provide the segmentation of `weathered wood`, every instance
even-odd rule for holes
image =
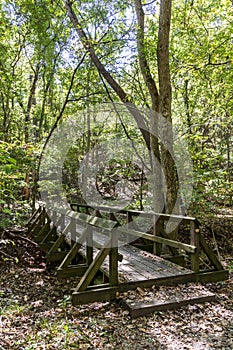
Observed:
[[[87,236],[86,245],[86,259],[88,267],[92,262],[93,260],[93,243],[94,245],[93,238],[93,231],[92,227],[88,229],[90,230],[89,231]]]
[[[158,236],[159,234],[161,223],[158,221],[156,217],[154,217],[153,220],[153,234],[154,236]],[[158,242],[154,242],[153,245],[153,253],[156,255],[160,256],[161,254],[162,248],[162,244]]]
[[[196,247],[192,245],[190,245],[176,241],[156,236],[146,233],[140,232],[142,231],[130,230],[129,229],[122,227],[120,227],[116,229],[123,233],[137,237],[141,237],[147,239],[151,241],[156,242],[170,246],[174,247],[175,248],[181,249],[190,253],[195,253],[196,251]]]
[[[117,234],[112,234],[111,241],[111,245],[112,247],[109,254],[109,283],[110,287],[118,285],[118,239]]]
[[[106,219],[95,216],[88,214],[75,212],[71,210],[57,208],[53,208],[59,213],[62,214],[67,217],[71,218],[76,219],[77,222],[81,223],[85,223],[85,222],[90,225],[91,225],[105,229],[109,229],[114,228],[117,224],[117,223],[111,220]]]
[[[51,242],[47,241],[49,242],[41,243],[39,244],[40,248],[43,252],[48,252],[51,248],[54,243],[55,242]]]
[[[34,234],[34,238],[35,242],[39,243],[40,242],[43,240],[50,230],[50,220],[48,220],[44,226],[43,225],[39,232],[35,235]]]
[[[93,302],[108,301],[115,299],[116,293],[118,289],[116,288],[118,287],[106,287],[102,288],[102,286],[100,289],[98,288],[93,289],[82,292],[73,292],[72,297],[72,304],[75,305],[79,305],[91,303]]]
[[[85,241],[88,234],[89,229],[87,228],[83,233],[80,238],[79,241],[74,243],[71,247],[70,251],[69,251],[64,259],[60,265],[59,268],[64,268],[68,266],[70,264],[77,254],[82,245]]]
[[[57,235],[56,227],[54,225],[48,232],[46,236],[43,239],[40,244],[40,246],[47,242],[52,241],[50,240],[54,239],[55,235],[56,237]]]
[[[196,225],[195,221],[191,221],[190,224],[190,241],[192,245],[196,246],[196,250],[191,256],[191,266],[193,271],[198,272],[199,270],[199,230],[196,226]]]
[[[136,281],[122,282],[118,284],[118,288],[119,292],[125,292],[129,290],[134,290],[138,288],[136,287],[147,288],[154,286],[152,285],[161,286],[159,285],[173,286],[190,282],[195,282],[197,281],[197,277],[195,273],[191,272],[192,273],[186,273],[178,275],[173,275],[160,277],[156,277],[152,279],[148,279],[140,280]]]
[[[33,236],[36,236],[39,232],[43,226],[43,224],[46,214],[45,210],[42,210],[39,214],[37,218],[36,219],[35,223],[34,223],[32,228],[30,232]]]
[[[229,271],[227,270],[221,270],[217,271],[202,271],[198,274],[196,276],[196,281],[199,282],[203,283],[216,282],[226,280],[229,278]]]
[[[204,239],[205,238],[201,235],[199,236],[200,244],[210,261],[217,270],[223,270],[223,267],[221,263],[218,259],[217,257],[210,248]]]
[[[152,313],[156,311],[161,311],[170,310],[189,305],[191,305],[199,303],[210,302],[214,300],[215,298],[215,294],[209,292],[207,295],[202,295],[197,297],[193,297],[186,299],[179,299],[167,301],[163,301],[153,300],[149,302],[123,302],[124,307],[129,310],[130,314],[131,317],[134,318],[142,316],[145,316]]]
[[[58,250],[58,249],[65,240],[66,234],[68,233],[71,226],[71,223],[68,223],[64,230],[62,232],[58,237],[58,238],[51,248],[47,254],[46,258],[49,258],[50,255]]]
[[[191,244],[186,244],[169,239],[163,228],[163,222],[172,217],[167,214],[150,213],[156,222],[153,234],[141,232],[136,229],[129,229],[118,226],[117,217],[109,210],[110,218],[115,220],[109,220],[102,217],[101,209],[94,213],[94,209],[87,206],[84,211],[93,213],[78,213],[71,210],[56,208],[51,209],[58,220],[54,219],[52,228],[48,227],[50,220],[44,209],[39,213],[35,217],[33,229],[40,239],[43,235],[43,239],[39,246],[47,252],[48,261],[60,261],[57,273],[59,278],[74,276],[82,277],[72,295],[73,303],[86,303],[101,300],[109,300],[115,297],[115,293],[135,289],[139,286],[144,287],[149,287],[153,285],[175,285],[180,283],[226,279],[228,275],[215,255],[200,235],[200,244],[217,271],[199,271],[199,233],[196,227],[196,222],[193,217],[184,222],[190,223]],[[141,237],[158,245],[167,244],[173,255],[180,249],[190,253],[193,271],[183,268],[154,255],[128,245],[123,246],[118,240],[118,233],[125,234],[130,236]],[[102,271],[109,279],[108,288],[104,283],[98,286],[90,287],[98,271]],[[131,211],[123,211],[128,214],[128,223],[130,223],[134,216],[140,215],[141,212]],[[69,252],[57,250],[63,247],[64,242],[70,246]],[[77,265],[71,265],[73,260],[78,255],[80,258]],[[173,216],[174,221],[183,220],[180,216]],[[119,257],[124,256],[123,260],[119,263]],[[105,258],[109,255],[109,259]],[[84,256],[84,261],[81,257]]]
[[[82,277],[88,268],[86,264],[80,264],[78,265],[71,265],[67,267],[63,268],[58,268],[56,272],[58,278],[78,277]]]
[[[111,248],[104,248],[100,250],[95,258],[92,262],[83,276],[80,281],[75,291],[84,291],[88,286],[91,282],[95,276],[106,257],[110,252]]]
[[[133,281],[139,281],[147,279],[153,279],[162,277],[175,276],[187,273],[192,273],[192,271],[165,260],[161,258],[150,253],[145,252],[134,247],[129,245],[125,245],[127,246],[119,247],[119,251],[124,257],[123,261],[118,264],[119,274],[124,276],[125,281],[135,280]]]
[[[161,255],[162,258],[166,260],[170,261],[176,264],[181,266],[185,266],[185,256],[183,255],[179,255],[175,256],[164,254],[166,255]]]
[[[152,212],[154,211],[148,212],[141,211],[135,210],[129,210],[123,209],[116,207],[111,207],[98,205],[98,210],[106,212],[115,212],[125,214],[129,213],[133,216],[151,217],[156,216],[161,218],[165,221],[171,220],[181,222],[181,221],[189,223],[190,221],[194,221],[196,220],[194,217],[178,215],[160,213]],[[73,210],[77,210],[77,205],[80,209],[80,207],[92,209],[89,205],[83,204],[71,203],[70,205]]]

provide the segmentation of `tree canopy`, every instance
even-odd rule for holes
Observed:
[[[0,7],[0,146],[1,150],[0,167],[0,203],[7,217],[10,203],[20,200],[35,198],[37,190],[38,170],[41,151],[52,133],[60,123],[80,111],[105,102],[124,102],[141,132],[142,141],[162,165],[166,181],[165,206],[168,212],[173,210],[179,189],[174,161],[170,155],[174,140],[168,125],[162,126],[163,142],[156,137],[160,114],[173,125],[179,138],[187,141],[194,168],[194,180],[193,209],[206,202],[211,208],[216,204],[232,205],[232,83],[233,79],[232,60],[232,2],[228,0],[206,2],[202,0],[188,1],[174,0],[148,1],[135,0],[126,3],[116,0],[77,1],[2,0]],[[71,152],[72,156],[66,165],[70,193],[76,190],[75,167],[83,158],[86,152],[108,134],[108,125],[90,131],[88,117],[85,121],[87,131]],[[131,131],[121,119],[114,132],[129,135]],[[159,197],[163,174],[155,171],[157,179],[154,184],[155,194]],[[148,108],[153,112],[146,121],[140,113],[135,113],[135,108]],[[105,172],[111,175],[111,165]],[[138,209],[142,204],[135,204]]]

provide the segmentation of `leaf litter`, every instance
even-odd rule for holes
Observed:
[[[7,253],[12,259],[0,256],[0,350],[15,349],[19,350],[42,349],[54,350],[63,349],[103,350],[108,349],[121,350],[166,349],[173,350],[192,349],[203,350],[214,349],[229,350],[233,349],[233,278],[232,273],[228,281],[206,284],[207,288],[216,295],[215,301],[208,303],[191,305],[174,310],[159,311],[147,316],[131,319],[128,311],[120,307],[118,302],[95,303],[74,307],[70,303],[70,289],[77,285],[77,280],[73,279],[58,281],[53,270],[47,270],[44,257],[38,247],[29,240],[19,240],[19,236],[26,237],[26,233],[22,229],[7,237],[14,242],[7,246]],[[202,285],[189,284],[185,286],[179,285],[175,287],[156,287],[149,289],[138,288],[137,291],[124,293],[123,297],[130,300],[144,301],[156,296],[158,292],[163,300],[177,295],[182,296],[204,291]],[[226,256],[227,264],[230,258]],[[4,248],[0,244],[0,251]],[[18,239],[13,239],[16,234]]]

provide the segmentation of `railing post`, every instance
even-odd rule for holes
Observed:
[[[87,265],[90,266],[91,262],[92,264],[93,258],[93,230],[90,224],[88,227],[88,230],[86,242],[86,253]]]
[[[155,215],[153,215],[153,234],[154,236],[158,236],[159,234],[161,223],[160,218],[159,218]],[[153,244],[153,253],[158,256],[160,256],[161,255],[162,245],[161,243],[155,242]]]
[[[196,252],[191,254],[191,267],[194,272],[199,272],[199,229],[196,222],[194,221],[190,221],[190,242],[191,240],[190,244],[196,247]]]
[[[127,228],[129,228],[129,224],[133,221],[132,217],[132,213],[128,211],[127,212],[127,218],[126,216],[127,224]],[[126,242],[129,243],[130,237],[130,236],[126,234]]]
[[[71,218],[71,246],[77,241],[76,232],[76,220],[73,218]]]
[[[117,230],[112,230],[111,235],[111,249],[109,255],[109,283],[110,287],[119,285],[118,284],[118,235]]]

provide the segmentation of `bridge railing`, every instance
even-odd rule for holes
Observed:
[[[93,209],[90,205],[75,203],[71,203],[71,209],[78,212],[93,213],[97,216],[102,217],[109,217],[107,218],[118,222],[119,226],[118,230],[122,233],[146,240],[147,240],[153,243],[153,253],[160,256],[162,249],[162,245],[166,245],[173,256],[179,256],[179,250],[182,250],[190,255],[191,265],[191,269],[196,272],[198,272],[200,268],[199,254],[200,244],[199,238],[200,232],[198,221],[193,217],[188,216],[172,215],[161,213],[139,211],[122,209],[113,207],[102,206],[98,206],[98,209]],[[169,221],[172,222],[177,222],[178,226],[182,224],[189,226],[189,240],[186,239],[185,243],[175,239],[173,235],[171,237],[165,230],[165,223]],[[142,218],[149,218],[152,226],[148,232],[143,232],[135,227],[132,229],[135,219],[140,216]],[[130,224],[131,228],[129,230],[126,226]]]

